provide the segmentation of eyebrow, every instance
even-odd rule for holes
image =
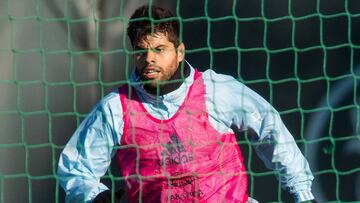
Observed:
[[[133,48],[136,50],[144,50],[148,48],[144,48],[138,45],[137,45]],[[162,48],[167,46],[163,44],[160,44],[154,47],[150,47],[155,49],[158,48]]]
[[[146,49],[142,47],[137,45],[137,46],[134,47],[134,50],[144,50]]]
[[[162,48],[167,46],[163,44],[162,44],[159,45],[152,48]]]

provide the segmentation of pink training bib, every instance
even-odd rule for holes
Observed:
[[[201,73],[195,70],[194,83],[190,88],[187,97],[175,115],[167,120],[160,120],[150,115],[146,110],[133,89],[126,85],[119,88],[121,102],[124,113],[124,131],[121,142],[121,146],[117,155],[119,166],[125,179],[127,195],[129,202],[171,202],[246,202],[248,198],[246,193],[248,183],[242,156],[235,137],[233,133],[221,134],[210,125],[205,103],[205,87]]]

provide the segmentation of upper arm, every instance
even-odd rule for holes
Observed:
[[[206,71],[204,74],[204,80],[206,84],[208,101],[210,110],[221,123],[228,127],[236,126],[239,130],[247,130],[250,128],[258,134],[259,134],[262,127],[263,118],[272,113],[277,113],[268,102],[255,92],[234,78],[226,75],[218,74],[212,71]]]
[[[100,179],[106,172],[110,164],[112,156],[115,151],[114,145],[115,147],[119,142],[122,131],[121,127],[122,119],[117,118],[123,114],[118,110],[122,107],[112,108],[112,104],[107,100],[102,100],[88,115],[77,129],[61,153],[58,166],[58,173],[61,186],[63,187],[67,195],[69,201],[73,198],[83,197],[84,201],[92,198],[102,191],[106,189],[106,186],[100,183]]]

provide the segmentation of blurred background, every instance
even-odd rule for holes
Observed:
[[[151,3],[171,8],[176,16],[182,19],[182,37],[187,49],[186,59],[199,70],[213,69],[218,73],[230,74],[260,94],[280,112],[285,124],[298,142],[314,173],[313,192],[319,202],[351,202],[360,201],[360,88],[359,84],[360,68],[360,1],[356,0],[208,0],[147,1],[133,0],[60,0],[56,1],[42,0],[0,0],[0,202],[64,202],[64,192],[58,185],[56,171],[59,154],[77,127],[96,102],[113,89],[124,83],[132,67],[132,57],[127,50],[129,45],[125,32],[128,17],[139,5]],[[292,198],[282,190],[274,174],[265,168],[252,149],[244,135],[240,141],[249,174],[250,185],[249,194],[261,202],[292,202]],[[119,174],[114,168],[103,181],[111,187],[119,187],[121,181],[113,181]]]

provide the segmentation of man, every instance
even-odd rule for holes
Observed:
[[[230,76],[222,75],[209,70],[202,73],[195,69],[185,60],[185,45],[179,41],[179,24],[168,10],[154,6],[142,6],[135,11],[130,20],[127,32],[135,52],[135,69],[130,78],[130,83],[107,95],[94,109],[81,124],[72,137],[60,156],[58,172],[60,182],[66,193],[66,202],[111,202],[112,197],[117,201],[123,193],[111,194],[108,188],[99,181],[106,172],[113,156],[117,156],[119,167],[125,180],[126,198],[130,202],[255,202],[247,194],[248,182],[241,152],[235,138],[234,131],[250,131],[254,134],[252,140],[255,144],[255,149],[268,168],[275,169],[280,173],[283,186],[293,195],[296,202],[308,201],[314,199],[311,191],[312,175],[307,162],[298,148],[293,138],[282,122],[277,111],[260,96]]]

